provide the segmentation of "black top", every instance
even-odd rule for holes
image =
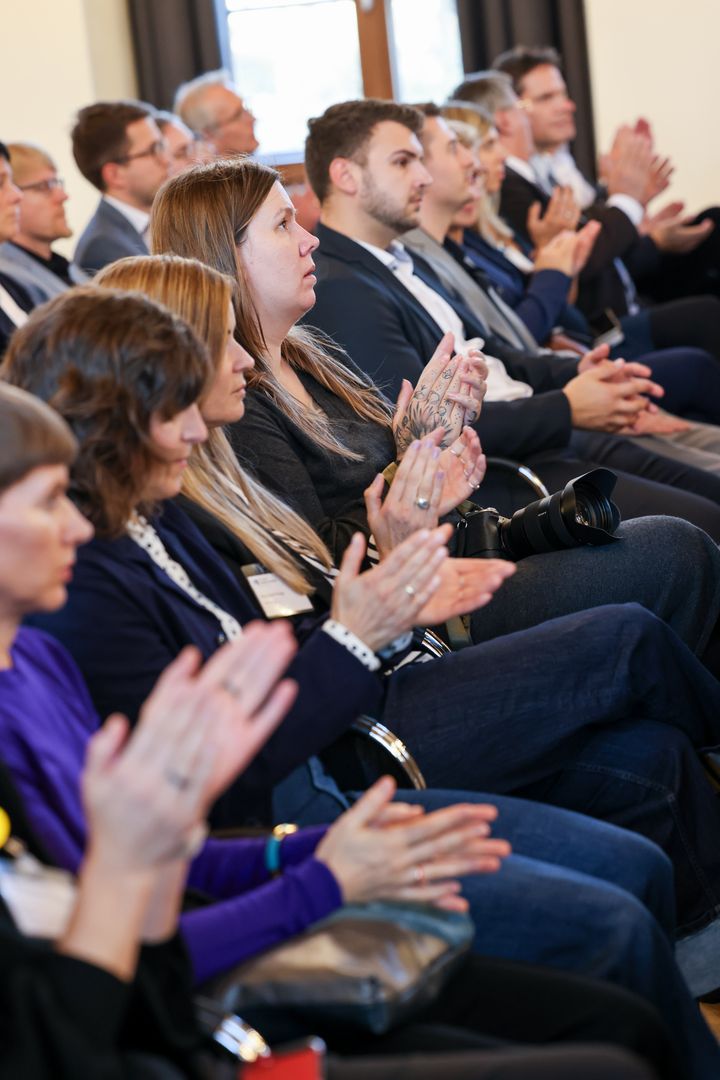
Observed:
[[[29,249],[17,245],[13,245],[25,254],[33,259],[64,282],[69,286],[73,286],[77,283],[71,278],[70,271],[71,264],[68,259],[56,252],[52,251],[50,259],[46,259]]]
[[[95,1080],[119,1080],[127,1075],[124,1062],[129,1052],[149,1054],[174,1063],[182,1077],[197,1076],[191,1061],[200,1042],[193,1014],[189,968],[182,945],[178,937],[166,944],[142,948],[135,980],[129,985],[95,965],[56,952],[49,943],[29,938],[18,930],[6,905],[0,902],[0,1077],[27,1080],[73,1080],[86,1077]],[[21,800],[5,767],[0,763],[0,804],[10,816],[13,835],[39,858],[43,853],[26,820]]]
[[[360,460],[351,460],[324,449],[283,413],[264,393],[254,390],[247,392],[245,417],[230,427],[228,433],[239,460],[267,487],[278,495],[309,522],[328,546],[337,564],[353,533],[359,530],[369,532],[362,492],[386,466],[395,460],[395,442],[390,429],[360,417],[343,401],[307,374],[298,372],[299,377],[314,401],[327,415],[336,434],[347,448],[362,456]]]

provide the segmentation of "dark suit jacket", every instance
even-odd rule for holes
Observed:
[[[587,217],[600,221],[603,227],[596,241],[587,264],[580,276],[578,305],[592,324],[608,308],[612,308],[619,316],[627,313],[626,297],[622,281],[614,264],[615,259],[622,259],[632,277],[650,274],[657,260],[657,249],[650,237],[641,238],[627,216],[620,210],[597,202],[586,210]],[[539,202],[544,211],[550,198],[542,188],[530,182],[508,166],[501,193],[500,214],[516,232],[528,241],[527,218],[529,207],[535,202]]]
[[[317,268],[316,304],[304,321],[323,330],[345,348],[354,362],[392,396],[397,396],[403,377],[414,383],[436,348],[443,332],[418,301],[377,258],[355,241],[321,224],[316,230],[321,244],[314,256]],[[450,294],[422,258],[412,255],[416,272],[451,304],[463,320],[467,337],[483,337],[489,353],[503,360],[512,376],[532,385],[535,396],[512,402],[485,403],[478,428],[486,453],[524,459],[537,452],[566,446],[572,433],[569,403],[560,389],[576,372],[576,363],[518,351],[488,333],[480,321],[455,294]]]
[[[135,718],[160,673],[186,644],[195,644],[206,658],[224,641],[216,617],[198,605],[165,574],[134,541],[124,535],[116,540],[95,539],[80,549],[67,602],[63,610],[29,620],[60,639],[79,665],[101,718],[116,710]],[[264,806],[273,785],[341,735],[357,715],[378,709],[383,693],[383,682],[319,628],[323,620],[309,619],[297,629],[302,645],[287,674],[299,683],[299,695],[285,720],[223,800],[237,823]],[[171,556],[184,566],[196,588],[243,624],[263,617],[193,523],[178,507],[168,503],[154,524]]]
[[[73,262],[86,272],[93,273],[101,269],[106,265],[120,258],[133,255],[148,255],[148,249],[143,239],[126,217],[104,199],[101,199],[95,212],[79,239],[74,254]]]

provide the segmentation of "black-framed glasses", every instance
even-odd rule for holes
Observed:
[[[115,158],[114,161],[117,164],[125,164],[133,160],[148,157],[154,157],[158,159],[167,154],[167,145],[165,139],[160,139],[155,141],[145,150]]]
[[[51,194],[58,190],[65,190],[65,183],[63,179],[59,177],[52,177],[47,179],[24,185],[17,185],[20,191],[24,192],[29,191],[34,191],[43,194]]]

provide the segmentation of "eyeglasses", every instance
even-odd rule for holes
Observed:
[[[247,105],[243,103],[229,116],[225,119],[208,126],[208,130],[213,131],[238,121],[247,116],[253,116],[251,110]]]
[[[163,138],[152,143],[150,147],[140,152],[125,155],[114,159],[115,164],[125,164],[133,160],[148,157],[154,157],[158,160],[167,154],[167,144]]]
[[[63,179],[59,177],[53,177],[25,185],[17,185],[21,192],[32,191],[49,195],[53,193],[57,190],[65,190],[65,183]]]

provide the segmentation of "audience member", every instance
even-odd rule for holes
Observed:
[[[168,175],[172,176],[195,164],[205,160],[211,160],[213,154],[205,154],[204,145],[178,116],[173,113],[165,111],[157,111],[155,115],[155,120],[165,142],[169,163]]]
[[[223,157],[253,153],[259,145],[254,132],[255,117],[237,91],[228,72],[223,69],[209,72],[181,85],[175,93],[174,110],[188,127],[214,148],[216,156]]]
[[[77,115],[72,132],[73,153],[80,172],[101,194],[100,204],[78,241],[73,261],[84,270],[91,273],[121,256],[147,253],[146,237],[153,200],[158,189],[168,175],[170,163],[165,142],[155,120],[152,107],[136,101],[99,102],[81,109]]]
[[[22,193],[19,230],[13,238],[0,246],[0,272],[6,273],[24,287],[37,304],[65,291],[73,285],[85,282],[88,278],[80,269],[51,247],[54,242],[72,236],[72,231],[67,222],[65,207],[68,197],[62,179],[58,177],[55,164],[43,148],[27,143],[13,143],[8,146],[14,181]]]
[[[0,269],[0,357],[4,351],[8,341],[15,328],[23,324],[34,304],[32,296],[12,278]],[[0,245],[17,235],[20,223],[19,212],[22,194],[13,180],[9,152],[5,144],[0,143]]]

